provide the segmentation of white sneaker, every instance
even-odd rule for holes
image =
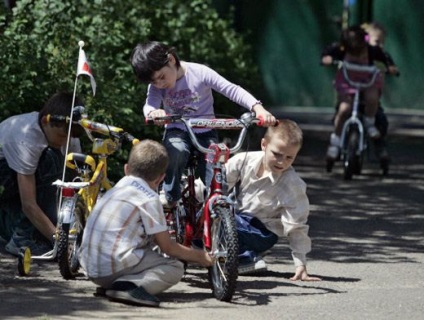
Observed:
[[[381,135],[379,131],[374,125],[371,125],[366,128],[367,129],[367,133],[371,139],[376,139],[380,138]]]
[[[171,202],[166,199],[165,195],[162,190],[159,195],[160,201],[164,209],[171,209],[175,207],[177,203],[178,202]]]
[[[340,149],[341,142],[341,138],[333,132],[330,137],[330,144],[327,150],[327,159],[334,160],[334,161],[338,160],[340,156],[340,152],[341,148]]]
[[[239,275],[244,275],[256,273],[260,272],[265,271],[267,270],[267,266],[264,260],[262,259],[260,259],[255,262],[253,262],[246,264],[239,265],[238,272]]]
[[[12,237],[5,247],[5,250],[11,254],[17,256],[19,256],[21,248],[30,248],[32,256],[38,256],[46,254],[51,252],[52,248],[50,244],[42,242],[37,242],[21,237],[15,236],[15,238]]]
[[[335,160],[339,159],[340,153],[340,147],[332,145],[330,145],[327,150],[327,154],[326,155],[328,159]]]
[[[381,135],[379,131],[375,126],[374,124],[375,120],[374,118],[365,117],[364,120],[364,125],[367,131],[368,136],[372,139],[376,139],[380,138]]]

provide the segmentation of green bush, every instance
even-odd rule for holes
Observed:
[[[62,0],[19,0],[12,12],[1,9],[0,14],[0,60],[2,72],[0,76],[0,121],[13,114],[38,110],[49,96],[60,90],[73,91],[78,57],[78,40],[84,40],[84,47],[97,83],[97,95],[92,97],[88,77],[80,77],[77,83],[77,93],[85,102],[90,118],[96,120],[122,127],[141,139],[148,138],[159,139],[162,129],[144,125],[141,108],[145,100],[146,86],[136,82],[129,61],[130,54],[136,43],[148,40],[159,40],[175,46],[182,59],[207,64],[226,77],[253,92],[258,73],[250,55],[251,49],[231,27],[231,22],[220,18],[209,0],[139,1],[104,0],[82,0],[78,1]],[[225,113],[234,108],[234,104],[217,96],[217,113]]]

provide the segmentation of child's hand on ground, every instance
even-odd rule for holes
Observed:
[[[312,277],[308,275],[306,268],[306,266],[298,266],[296,269],[295,274],[294,276],[290,278],[290,280],[295,281],[299,280],[304,281],[321,281],[322,279],[318,277]]]

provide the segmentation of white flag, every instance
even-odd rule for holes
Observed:
[[[80,46],[77,73],[77,77],[81,75],[86,75],[90,77],[91,86],[93,91],[93,95],[95,95],[96,87],[96,83],[88,62],[86,55],[84,50]]]

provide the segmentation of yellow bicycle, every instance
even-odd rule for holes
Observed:
[[[88,120],[86,115],[77,114],[73,119],[73,123],[82,126],[93,144],[92,155],[77,153],[69,153],[66,157],[66,166],[76,173],[75,178],[69,182],[58,180],[54,183],[61,191],[59,200],[58,219],[53,250],[40,256],[31,256],[29,248],[22,248],[18,263],[18,270],[20,275],[28,275],[30,271],[31,260],[52,260],[57,259],[62,277],[66,279],[73,279],[78,273],[80,265],[78,259],[78,252],[81,242],[86,221],[97,200],[106,191],[113,187],[107,175],[107,157],[121,149],[122,141],[127,140],[134,145],[140,141],[121,128]],[[57,116],[48,116],[49,121],[70,121],[69,117]],[[99,133],[108,137],[104,139],[93,137],[92,132]]]

